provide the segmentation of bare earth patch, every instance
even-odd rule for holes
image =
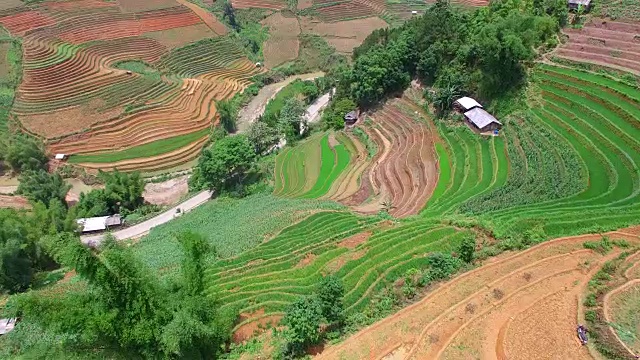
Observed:
[[[0,208],[28,209],[32,207],[31,206],[26,198],[16,195],[0,195]]]
[[[269,27],[269,38],[264,44],[263,54],[265,59],[265,67],[272,68],[283,63],[296,59],[298,57],[299,45],[298,35],[300,34],[300,29],[297,18],[293,17],[285,17],[280,13],[275,13],[262,21],[262,24]]]
[[[315,258],[317,257],[315,254],[309,253],[307,254],[306,254],[304,258],[300,260],[300,261],[296,266],[296,268],[301,268],[307,266],[312,263]]]
[[[114,108],[110,110],[99,113],[95,110],[95,106],[88,105],[86,106],[76,106],[47,113],[28,115],[18,115],[19,119],[25,128],[32,132],[45,137],[49,139],[59,137],[81,131],[88,128],[95,123],[112,119],[121,114],[122,108]]]
[[[357,247],[359,245],[363,243],[372,235],[371,232],[366,232],[358,234],[357,234],[346,239],[342,241],[337,245],[340,247],[345,247],[343,248],[353,249]]]
[[[24,4],[19,0],[3,0],[1,1],[0,2],[0,10],[6,10],[23,6]]]
[[[154,39],[164,46],[169,50],[174,48],[183,46],[189,43],[197,41],[208,37],[212,37],[216,35],[213,31],[212,32],[206,24],[198,24],[189,26],[154,32],[146,33],[143,36]]]
[[[307,33],[316,34],[321,36],[340,53],[351,53],[355,47],[359,46],[372,31],[378,29],[388,27],[388,24],[383,20],[377,17],[373,17],[361,19],[343,21],[332,23],[327,23],[307,17],[301,17],[300,25],[303,33]]]
[[[254,318],[260,318],[256,320],[242,325],[233,332],[232,339],[234,343],[240,343],[249,339],[258,333],[263,332],[269,325],[276,326],[282,317],[277,315],[264,316],[264,309],[260,309],[252,313],[241,313],[239,319],[239,323],[241,323],[247,319]]]
[[[302,10],[310,7],[313,6],[313,0],[299,0],[297,5],[297,9],[300,10]]]
[[[146,202],[157,205],[171,205],[177,203],[182,197],[188,193],[188,175],[175,178],[159,183],[149,183],[145,185],[143,196]]]

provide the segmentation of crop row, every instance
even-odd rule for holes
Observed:
[[[158,65],[168,72],[174,73],[186,77],[195,77],[216,70],[226,67],[233,62],[244,57],[242,50],[232,41],[226,38],[213,38],[211,39],[205,39],[178,49],[176,49],[161,58]]]
[[[514,229],[521,229],[538,223],[548,236],[568,235],[586,231],[609,229],[629,224],[634,216],[640,215],[640,208],[637,204],[640,193],[640,105],[637,100],[640,96],[640,91],[608,77],[569,69],[543,66],[535,75],[542,92],[543,108],[531,110],[531,122],[537,125],[530,127],[538,131],[518,133],[517,144],[535,143],[544,154],[544,158],[527,158],[526,169],[533,167],[533,171],[546,172],[556,168],[556,177],[537,181],[543,185],[537,189],[538,199],[527,203],[505,208],[486,215],[498,225],[498,234]],[[541,161],[549,162],[550,166],[535,165]],[[544,138],[554,139],[546,144]],[[554,197],[543,196],[555,192]]]
[[[334,271],[343,281],[347,290],[345,304],[351,313],[358,311],[367,304],[371,295],[399,274],[414,266],[424,265],[426,254],[433,251],[449,251],[455,249],[464,235],[449,227],[442,227],[428,221],[413,222],[386,229],[377,228],[373,218],[361,218],[348,213],[317,213],[297,224],[286,229],[273,239],[232,259],[218,261],[207,273],[208,293],[216,293],[224,307],[240,306],[243,312],[264,308],[267,314],[280,312],[289,303],[299,296],[312,293],[321,274]],[[339,245],[342,240],[363,231],[374,232],[371,237],[355,249],[349,249]]]
[[[346,168],[350,161],[351,154],[342,143],[338,143],[333,146],[329,145],[329,137],[334,137],[334,134],[324,134],[324,136],[316,136],[305,142],[305,144],[280,154],[276,160],[276,167],[279,171],[276,175],[276,182],[274,194],[291,197],[318,198],[326,194],[334,183]]]

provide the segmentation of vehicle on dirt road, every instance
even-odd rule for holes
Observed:
[[[583,325],[579,325],[577,328],[577,334],[579,339],[582,344],[582,345],[586,345],[588,341],[587,333],[587,329]]]

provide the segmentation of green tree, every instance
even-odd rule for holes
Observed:
[[[119,213],[127,213],[135,210],[144,204],[144,199],[142,195],[144,190],[145,184],[144,180],[138,172],[130,173],[124,173],[117,170],[109,173],[105,172],[100,172],[99,177],[105,182],[105,189],[95,189],[87,193],[81,193],[80,198],[76,206],[80,217],[85,217],[104,216]]]
[[[256,121],[250,125],[247,135],[248,139],[252,143],[257,154],[262,154],[274,145],[278,143],[280,138],[277,129],[271,127],[266,123],[262,121]]]
[[[463,239],[458,249],[458,252],[462,260],[470,264],[473,260],[476,245],[475,236],[468,236]]]
[[[216,110],[220,117],[220,123],[227,132],[232,133],[236,131],[236,125],[238,110],[234,103],[230,100],[222,100],[216,102]]]
[[[316,294],[320,303],[323,316],[329,323],[341,325],[344,320],[344,306],[343,302],[344,292],[344,287],[341,279],[334,275],[329,275],[322,278],[316,291]]]
[[[460,91],[455,85],[451,85],[443,88],[437,88],[434,95],[432,100],[433,104],[436,109],[438,116],[444,116],[451,110],[453,103],[456,99],[460,97]]]
[[[227,20],[230,26],[237,32],[241,30],[240,26],[236,19],[235,10],[230,2],[231,1],[226,0],[222,2],[223,14],[223,18]]]
[[[294,97],[286,101],[279,114],[278,127],[280,132],[285,135],[286,138],[290,143],[300,138],[302,130],[307,128],[306,120],[304,117],[306,110],[305,103]]]
[[[84,218],[102,216],[110,215],[110,208],[108,200],[103,189],[95,189],[87,193],[81,193],[78,202],[76,206],[79,217]]]
[[[316,343],[320,340],[320,325],[322,317],[322,309],[320,303],[316,297],[305,297],[297,300],[288,307],[282,322],[287,327],[284,331],[284,337],[286,342],[284,351],[285,355],[294,356],[302,355],[309,346]]]
[[[201,236],[190,234],[179,235],[184,251],[183,265],[188,267],[181,270],[188,284],[166,286],[127,248],[107,239],[98,250],[88,248],[82,245],[77,237],[69,232],[46,238],[47,247],[58,261],[75,270],[87,283],[86,287],[56,296],[41,297],[36,293],[27,293],[14,299],[10,307],[16,316],[22,316],[24,322],[38,325],[57,334],[63,334],[74,340],[63,345],[72,349],[103,348],[114,350],[129,357],[160,358],[214,359],[221,353],[223,343],[228,342],[236,315],[217,312],[218,304],[202,292],[201,280],[204,276],[204,260],[209,250]]]
[[[56,200],[64,204],[66,195],[70,187],[65,182],[59,173],[50,174],[40,168],[39,170],[28,170],[23,172],[20,176],[19,180],[20,182],[17,193],[23,195],[33,202],[40,202],[46,205],[50,204],[52,200]]]
[[[44,169],[48,161],[44,151],[44,148],[41,142],[34,138],[25,136],[18,135],[10,139],[8,143],[5,159],[15,171],[26,171],[30,170],[35,171]]]
[[[144,204],[144,199],[142,195],[144,191],[145,183],[139,172],[126,173],[117,171],[107,173],[102,171],[99,176],[105,181],[105,187],[104,191],[109,203],[110,210],[115,213],[124,209],[132,211]]]
[[[332,103],[329,108],[324,111],[323,116],[321,120],[325,129],[331,129],[340,130],[344,128],[344,117],[347,113],[356,109],[356,105],[350,98],[344,98],[339,100]]]
[[[255,170],[256,152],[246,136],[242,135],[235,136],[225,137],[217,142],[209,149],[204,150],[198,164],[198,169],[202,183],[210,189],[219,193],[237,188],[242,189],[248,176]]]

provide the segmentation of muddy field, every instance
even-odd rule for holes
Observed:
[[[605,256],[584,248],[582,243],[601,239],[601,234],[555,239],[518,253],[507,253],[489,260],[482,266],[437,287],[422,300],[355,334],[341,344],[327,348],[318,359],[471,359],[587,359],[592,357],[587,347],[581,346],[574,333],[579,319],[583,319],[581,303],[588,282],[606,261],[617,256],[622,251],[616,248]],[[637,243],[639,238],[621,233],[613,232],[608,235],[613,239],[624,239]]]
[[[269,38],[264,44],[264,48],[263,52],[265,61],[266,68],[272,68],[276,66],[295,59],[298,57],[299,47],[299,41],[298,36],[300,33],[300,27],[297,18],[293,17],[286,17],[279,13],[275,13],[262,21],[263,26],[269,27]]]

